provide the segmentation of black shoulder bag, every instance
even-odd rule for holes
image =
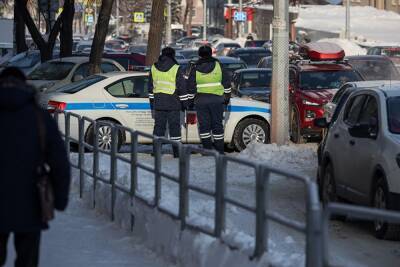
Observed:
[[[39,196],[41,217],[42,222],[46,223],[54,219],[54,193],[53,186],[50,179],[50,168],[45,159],[46,151],[46,126],[42,115],[39,109],[35,107],[35,111],[38,128],[39,141],[40,149],[39,164],[37,170],[37,176],[38,178],[37,183],[37,187]]]

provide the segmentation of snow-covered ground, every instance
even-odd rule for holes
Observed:
[[[357,222],[333,222],[331,228],[331,240],[332,262],[344,266],[397,266],[400,259],[400,246],[399,242],[380,241],[375,239],[369,230],[368,224]],[[232,155],[245,158],[314,178],[317,166],[316,148],[313,144],[277,147],[276,145],[259,145],[252,145],[241,153]],[[272,210],[300,222],[305,222],[305,189],[301,183],[273,174],[270,180],[270,200],[268,204]],[[269,229],[269,248],[272,261],[283,266],[302,266],[304,262],[304,248],[305,244],[304,235],[295,231],[271,222]],[[225,241],[239,245],[244,250],[250,252],[253,244],[255,224],[254,215],[232,206],[227,205],[227,233],[224,237]],[[229,163],[227,177],[227,195],[250,206],[255,205],[255,182],[254,171],[247,167]],[[213,158],[196,155],[192,155],[190,175],[190,184],[209,189],[213,191],[215,187],[215,166]],[[190,191],[189,216],[188,220],[193,223],[212,228],[214,216],[214,201],[210,198]],[[162,186],[161,205],[177,214],[179,205],[178,198],[178,185],[163,179]],[[154,197],[154,175],[145,171],[139,171],[138,194],[150,200]],[[119,162],[118,167],[118,183],[128,187],[130,174],[129,165]],[[162,167],[164,172],[177,175],[178,161],[167,155],[163,157]],[[108,157],[102,156],[100,160],[100,172],[104,177],[108,177],[110,164]],[[154,160],[148,153],[141,153],[138,161],[151,166]],[[87,170],[91,167],[92,155],[86,154],[86,160]],[[76,160],[77,156],[73,155],[72,159]]]
[[[93,211],[84,207],[74,194],[66,212],[57,214],[55,221],[51,223],[51,229],[43,233],[40,261],[40,266],[45,267],[154,267],[160,267],[175,266],[159,259],[156,254],[146,248],[133,236],[129,233],[119,228],[102,215],[98,215]],[[12,267],[15,255],[11,240],[9,241],[9,256],[5,267]]]
[[[378,44],[400,44],[400,36],[399,32],[400,18],[399,14],[392,12],[364,6],[353,6],[350,10],[350,15],[351,37],[361,44],[372,46]],[[302,6],[299,10],[299,17],[296,22],[296,27],[301,28],[342,34],[344,32],[345,24],[345,7],[340,5],[321,5],[319,6],[312,5],[308,6]]]

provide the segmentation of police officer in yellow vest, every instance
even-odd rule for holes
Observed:
[[[156,136],[163,137],[165,136],[167,124],[168,123],[170,139],[174,141],[181,141],[180,112],[186,109],[188,101],[188,96],[185,85],[184,75],[183,71],[175,59],[175,49],[167,47],[162,50],[161,55],[156,63],[151,67],[149,86],[148,86],[150,105],[155,122],[153,134]],[[174,147],[174,157],[178,157],[178,150]]]
[[[224,106],[229,104],[231,92],[229,75],[224,70],[222,66],[218,60],[212,57],[212,49],[208,46],[203,46],[199,48],[199,59],[191,70],[188,79],[187,84],[189,100],[193,104],[197,114],[199,125],[199,132],[202,144],[205,149],[210,149],[214,148],[221,153],[224,154],[224,133],[223,120]]]

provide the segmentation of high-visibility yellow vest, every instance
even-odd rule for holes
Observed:
[[[216,62],[215,67],[213,71],[209,73],[202,73],[198,71],[196,71],[196,75],[197,93],[201,93],[214,94],[220,96],[224,95],[224,88],[222,84],[222,70],[219,62]]]
[[[174,93],[176,89],[176,77],[178,72],[179,66],[180,65],[175,65],[168,71],[164,72],[160,71],[153,65],[151,69],[152,76],[154,88],[153,89],[153,94],[162,93],[170,95],[174,94]]]

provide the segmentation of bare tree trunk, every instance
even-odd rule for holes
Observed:
[[[192,17],[193,19],[192,15],[193,5],[193,0],[189,0],[189,19],[187,27],[187,36],[192,36]]]
[[[151,17],[149,34],[147,50],[146,61],[146,65],[149,66],[156,62],[161,50],[162,39],[164,22],[164,11],[166,0],[153,0],[152,5]]]
[[[100,66],[104,48],[105,41],[107,33],[114,0],[103,0],[102,3],[99,14],[96,27],[92,46],[90,56],[90,72],[93,74],[100,72]]]
[[[191,30],[192,12],[191,12],[193,8],[193,0],[187,0],[184,14],[183,24],[184,28],[187,32],[187,35],[190,36],[191,34]],[[188,17],[189,19],[189,24],[188,21]],[[190,28],[189,26],[190,23]]]
[[[75,10],[74,5],[74,0],[65,0],[63,10],[64,14],[60,31],[60,57],[67,57],[72,55],[73,39],[73,23]]]
[[[59,33],[62,19],[64,15],[64,12],[61,13],[50,32],[47,43],[43,38],[27,8],[25,4],[25,7],[23,4],[25,0],[15,0],[21,8],[18,11],[21,15],[31,35],[33,40],[37,46],[40,51],[41,57],[41,61],[44,62],[48,60],[52,59],[52,53],[55,43],[57,37]]]
[[[15,50],[16,54],[21,53],[28,50],[27,43],[26,45],[25,28],[25,24],[22,16],[20,13],[20,11],[22,7],[20,7],[20,3],[21,2],[17,1],[14,4],[14,30]],[[28,0],[23,0],[22,3],[26,8],[27,1]]]

